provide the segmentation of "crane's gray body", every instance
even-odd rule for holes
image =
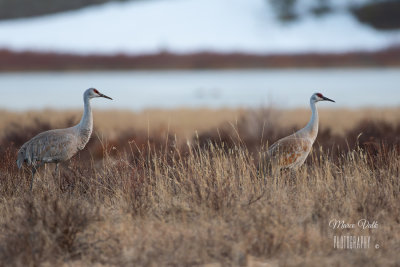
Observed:
[[[308,156],[311,151],[315,138],[311,136],[307,137],[300,137],[295,134],[290,136],[283,138],[279,140],[268,149],[267,155],[271,161],[272,164],[280,167],[278,168],[296,169],[303,165]]]
[[[76,126],[71,128],[50,130],[37,135],[23,145],[18,152],[17,163],[19,169],[24,162],[29,166],[37,166],[46,163],[57,163],[69,160],[71,158],[79,151],[83,149],[88,142],[92,133],[92,129],[81,130]]]

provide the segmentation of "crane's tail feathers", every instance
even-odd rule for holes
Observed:
[[[25,156],[23,152],[22,154],[21,150],[18,154],[17,158],[16,163],[19,169],[21,168],[24,163],[25,162],[26,162]]]
[[[21,168],[23,164],[24,160],[20,158],[18,158],[16,162],[19,169],[21,169]]]

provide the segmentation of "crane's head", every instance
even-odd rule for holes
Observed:
[[[99,92],[97,89],[93,88],[90,88],[86,90],[85,93],[89,99],[100,97],[106,98],[112,100],[112,98],[105,95]]]
[[[335,101],[324,96],[320,93],[316,93],[312,95],[311,100],[312,101],[315,103],[321,101],[326,101],[335,102]]]

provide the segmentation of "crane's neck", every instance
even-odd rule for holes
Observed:
[[[313,139],[314,140],[316,139],[318,132],[319,117],[318,112],[316,105],[316,102],[311,99],[310,102],[310,104],[312,112],[311,118],[306,127],[301,130],[302,133],[308,135],[308,137]]]
[[[91,106],[89,97],[85,94],[84,97],[84,112],[80,122],[79,123],[76,127],[78,131],[79,140],[81,144],[82,148],[86,145],[89,140],[92,133],[93,125],[93,119]]]

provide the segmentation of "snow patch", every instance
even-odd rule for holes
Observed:
[[[358,22],[349,14],[344,11],[320,18],[308,17],[292,24],[282,24],[275,20],[272,10],[265,0],[155,0],[106,4],[63,13],[35,18],[11,20],[0,22],[0,47],[19,51],[26,50],[83,53],[102,53],[106,54],[123,53],[131,54],[154,53],[166,50],[177,53],[187,53],[201,51],[265,53],[332,52],[340,52],[352,50],[371,50],[383,48],[400,43],[400,31],[380,32]]]

